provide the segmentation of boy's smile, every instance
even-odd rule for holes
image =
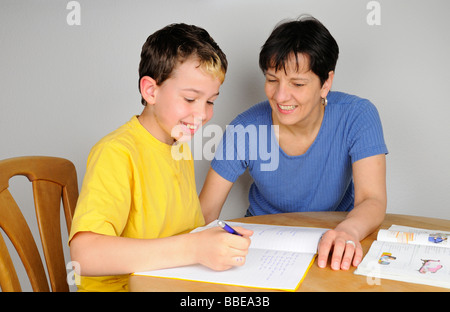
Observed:
[[[189,133],[194,134],[198,129],[200,125],[198,122],[198,124],[194,124],[188,123],[182,121],[181,124],[182,125],[186,127],[187,128],[187,132],[191,132]]]

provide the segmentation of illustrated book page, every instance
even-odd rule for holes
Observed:
[[[376,278],[382,278],[441,287],[450,288],[450,249],[448,245],[447,239],[450,235],[450,232],[413,228],[393,225],[389,230],[380,230],[376,241],[374,241],[365,257],[355,272],[355,274],[364,275]]]

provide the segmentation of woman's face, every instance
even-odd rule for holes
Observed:
[[[315,120],[322,112],[322,98],[326,98],[333,79],[333,72],[330,72],[330,76],[326,82],[322,85],[318,76],[309,69],[309,57],[302,54],[298,54],[298,66],[294,55],[291,56],[286,63],[285,70],[281,69],[270,68],[266,71],[265,92],[272,109],[272,116],[274,124],[289,126],[300,125],[307,125],[311,120]]]

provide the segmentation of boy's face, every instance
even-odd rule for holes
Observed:
[[[181,141],[188,141],[200,127],[212,118],[213,112],[213,104],[219,93],[219,89],[221,84],[220,80],[205,72],[199,65],[199,61],[194,58],[189,58],[177,66],[172,73],[171,77],[166,80],[159,86],[154,86],[154,101],[148,104],[144,112],[150,109],[149,116],[152,121],[144,124],[148,131],[159,140],[167,144],[173,144],[174,140]]]

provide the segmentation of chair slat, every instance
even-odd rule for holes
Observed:
[[[61,235],[60,213],[62,201],[66,222],[67,229],[69,233],[78,195],[78,186],[75,166],[69,161],[63,158],[40,156],[27,156],[0,160],[0,226],[14,245],[24,265],[34,291],[49,291],[51,286],[52,291],[69,291],[66,279],[67,274],[64,259]],[[32,182],[36,216],[47,267],[49,282],[36,243],[21,211],[8,189],[10,178],[17,175],[24,175]],[[21,287],[15,269],[3,238],[0,235],[0,285],[3,291],[20,291]]]
[[[15,201],[8,190],[4,190],[0,195],[0,226],[10,239],[21,259],[30,280],[31,285],[34,291],[49,291],[47,279],[42,261],[38,250],[30,229],[27,224],[25,219]],[[6,257],[6,255],[2,253],[1,258]],[[10,257],[8,253],[7,257]]]
[[[0,286],[3,292],[17,292],[22,291],[18,277],[5,242],[0,232]]]

